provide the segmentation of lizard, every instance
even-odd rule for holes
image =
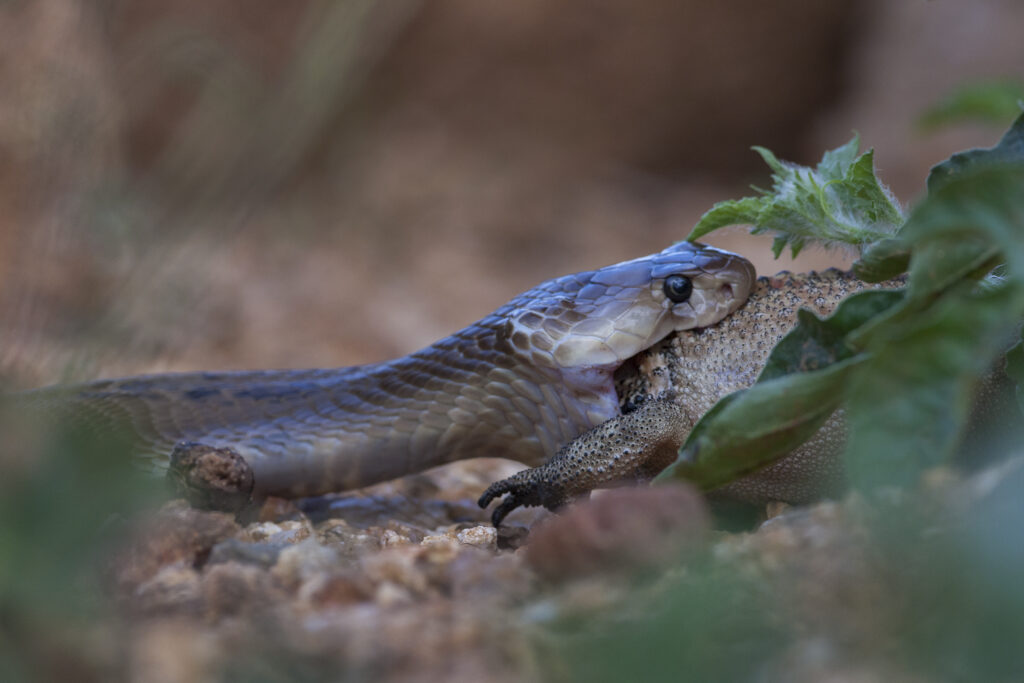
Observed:
[[[67,416],[95,431],[127,430],[139,456],[158,467],[164,466],[176,444],[188,442],[235,451],[252,471],[252,496],[297,498],[366,486],[467,457],[504,457],[537,467],[582,434],[621,415],[613,374],[623,363],[675,332],[711,328],[744,305],[757,277],[752,264],[741,256],[697,243],[681,242],[652,255],[550,280],[518,296],[479,321],[423,349],[396,360],[350,368],[155,374],[26,391],[20,398],[45,415]],[[579,495],[579,486],[567,489],[559,500]],[[509,509],[505,504],[492,517],[498,524]],[[623,471],[625,480],[643,473]]]

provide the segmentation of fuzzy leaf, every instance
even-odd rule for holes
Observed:
[[[773,187],[770,191],[758,190],[761,196],[720,203],[702,217],[687,239],[694,240],[720,227],[736,224],[751,224],[753,234],[772,233],[776,236],[772,249],[777,258],[788,245],[795,255],[809,243],[829,245],[850,244],[858,247],[888,236],[903,222],[900,206],[874,175],[872,151],[857,156],[858,140],[856,136],[844,145],[826,153],[815,169],[781,161],[769,150],[759,147],[753,148],[772,170]]]
[[[723,201],[715,204],[711,209],[704,213],[688,237],[689,241],[694,241],[719,228],[731,225],[756,223],[764,202],[762,198],[749,197],[744,199]]]

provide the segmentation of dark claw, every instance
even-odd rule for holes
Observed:
[[[515,491],[519,484],[515,476],[492,483],[479,499],[478,504],[481,508],[485,508],[495,499],[509,493],[508,497],[494,510],[491,517],[492,523],[495,527],[499,527],[503,519],[511,512],[522,505],[519,497]]]
[[[522,471],[506,479],[491,484],[478,501],[480,508],[485,508],[495,499],[507,494],[505,500],[492,512],[492,522],[497,528],[506,516],[517,508],[542,505],[552,511],[566,503],[566,497],[555,489],[543,474],[543,468],[534,468]]]
[[[511,478],[508,478],[491,484],[485,491],[479,499],[478,502],[479,507],[486,508],[494,499],[503,495],[508,492]]]
[[[507,497],[493,512],[491,518],[492,523],[495,528],[499,527],[506,516],[521,505],[516,496],[513,494]]]

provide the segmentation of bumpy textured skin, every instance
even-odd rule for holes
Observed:
[[[492,522],[497,527],[508,513],[520,506],[543,506],[555,510],[576,499],[587,496],[591,490],[625,485],[649,480],[674,461],[689,429],[681,418],[679,406],[672,401],[650,400],[629,414],[610,419],[569,443],[550,460],[541,466],[525,470],[491,485],[480,498],[479,505],[484,508],[496,497],[506,496],[492,514]]]
[[[807,308],[820,315],[829,315],[843,298],[862,289],[903,286],[896,280],[875,285],[862,282],[849,273],[833,269],[819,273],[795,274],[783,272],[773,277],[761,277],[744,306],[714,327],[679,332],[641,353],[617,374],[623,414],[578,437],[547,463],[491,485],[481,500],[482,505],[497,496],[509,494],[495,513],[496,522],[518,505],[543,505],[554,509],[592,489],[610,482],[648,479],[659,471],[652,468],[671,452],[670,462],[694,425],[721,397],[754,384],[773,346],[794,326],[798,309]],[[798,503],[832,493],[842,485],[842,473],[837,456],[846,436],[841,412],[835,413],[809,442],[779,461],[715,491],[714,495],[751,502],[780,501]],[[637,453],[647,453],[648,461],[637,460]]]
[[[486,456],[507,457],[535,466],[554,454],[560,446],[620,412],[612,374],[626,360],[675,331],[713,325],[743,304],[756,278],[752,265],[741,257],[700,245],[681,242],[659,253],[597,270],[556,278],[522,294],[482,320],[418,352],[390,362],[352,368],[332,369],[153,375],[32,391],[22,397],[47,415],[73,419],[99,431],[121,429],[135,436],[139,454],[161,466],[178,441],[235,449],[254,471],[254,495],[304,496],[368,485],[459,459]],[[687,302],[672,303],[663,292],[664,278],[678,273],[692,280],[693,291]]]

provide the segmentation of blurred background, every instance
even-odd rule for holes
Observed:
[[[993,145],[1007,120],[927,128],[920,117],[958,86],[1024,75],[1024,5],[1017,0],[836,0],[832,2],[732,0],[722,2],[595,0],[318,1],[234,0],[7,0],[0,10],[0,381],[17,389],[63,380],[163,370],[344,365],[385,359],[410,352],[482,316],[519,292],[551,277],[650,253],[680,239],[711,204],[771,183],[751,145],[766,145],[783,158],[809,164],[859,131],[864,147],[875,147],[878,172],[906,204],[920,195],[928,168],[960,148]],[[748,255],[762,273],[848,264],[845,255],[816,253],[773,263],[766,239],[752,239],[741,230],[711,241]]]

